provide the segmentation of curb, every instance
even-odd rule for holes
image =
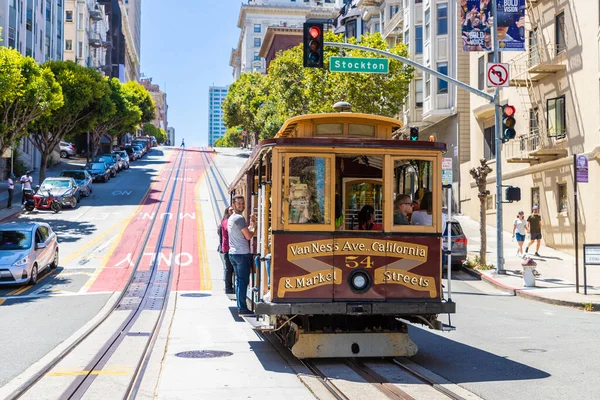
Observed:
[[[467,268],[463,266],[461,270],[472,276],[477,277],[491,285],[505,292],[525,299],[532,300],[548,304],[556,305],[573,308],[581,309],[583,304],[582,302],[578,302],[554,299],[530,293],[521,289],[511,287],[507,285],[503,284],[492,278],[475,270]],[[594,312],[600,312],[600,303],[591,303]]]

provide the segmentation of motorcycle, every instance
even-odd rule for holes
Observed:
[[[61,212],[62,206],[56,199],[52,194],[50,190],[47,190],[45,194],[39,190],[39,186],[36,186],[36,192],[33,197],[34,201],[34,205],[35,209],[42,210],[51,210],[55,213]]]
[[[35,209],[35,205],[34,196],[35,193],[33,189],[23,189],[23,209],[27,211],[27,212],[31,212]]]

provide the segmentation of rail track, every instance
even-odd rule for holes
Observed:
[[[131,274],[123,290],[112,307],[98,321],[48,364],[14,391],[8,399],[32,399],[53,398],[74,400],[83,398],[98,378],[102,376],[113,355],[131,343],[132,338],[138,339],[136,345],[129,349],[131,368],[112,390],[111,394],[106,393],[106,398],[119,398],[128,399],[135,398],[150,356],[151,350],[164,316],[171,284],[172,266],[165,270],[159,270],[160,257],[156,256],[165,248],[175,249],[179,239],[178,232],[180,218],[163,218],[158,227],[158,237],[152,252],[155,254],[147,270],[141,268],[143,258],[161,213],[154,212],[148,229],[144,234],[137,256],[131,268]],[[165,188],[155,206],[155,211],[160,211],[165,204],[164,213],[170,215],[179,188],[179,199],[181,199],[184,187],[187,159],[185,151],[180,151],[175,162],[177,166],[170,171]],[[167,243],[166,232],[170,221],[175,222],[175,234],[171,242]],[[60,371],[62,365],[79,366],[79,372],[74,369],[65,373]],[[102,344],[98,349],[93,345],[99,338]],[[179,215],[182,204],[179,200],[176,215]],[[139,329],[141,324],[147,329]]]

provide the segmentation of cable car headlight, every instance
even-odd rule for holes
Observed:
[[[356,293],[363,293],[369,290],[371,283],[371,277],[366,271],[362,270],[356,270],[351,273],[348,280],[351,289]]]

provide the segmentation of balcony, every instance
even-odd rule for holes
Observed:
[[[91,31],[88,34],[89,45],[92,47],[97,48],[102,46],[102,40],[99,33]]]
[[[358,8],[362,7],[377,6],[381,5],[383,2],[383,0],[359,0],[356,5]]]
[[[537,82],[549,76],[566,71],[566,48],[562,45],[549,45],[545,46],[538,44],[533,46],[529,46],[528,51],[514,58],[510,61],[511,67],[511,77],[510,82],[511,86],[526,86],[526,81]]]
[[[404,11],[401,7],[396,14],[382,25],[383,29],[382,30],[382,35],[384,39],[390,36],[400,36],[402,33],[403,24],[404,20]]]
[[[533,130],[527,135],[521,135],[514,139],[503,145],[503,151],[506,157],[508,163],[526,163],[533,165],[566,157],[568,155],[567,142],[564,138],[565,134],[554,136],[545,136],[541,134],[539,130]]]

